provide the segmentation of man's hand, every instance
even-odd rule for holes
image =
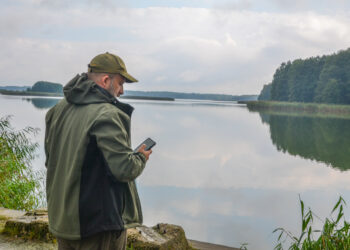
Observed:
[[[147,160],[148,160],[150,155],[152,152],[152,150],[148,150],[148,151],[145,150],[146,146],[147,145],[143,144],[138,151],[139,152],[145,155],[146,159]]]

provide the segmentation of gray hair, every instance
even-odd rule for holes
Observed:
[[[100,81],[103,76],[108,75],[111,79],[115,77],[115,76],[119,74],[104,73],[88,72],[87,73],[88,79],[89,79],[97,83],[98,82]]]

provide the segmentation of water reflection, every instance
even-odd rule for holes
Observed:
[[[57,98],[24,98],[24,100],[25,100],[32,103],[37,109],[48,109],[52,107],[58,103],[61,100]]]
[[[335,168],[345,171],[350,169],[350,120],[346,119],[307,117],[280,115],[271,115],[264,113],[260,113],[260,116],[263,123],[269,124],[270,130],[270,134],[272,142],[279,151],[286,152],[294,156],[298,155],[304,158],[323,162]]]
[[[164,222],[182,225],[189,238],[237,247],[243,242],[248,242],[250,250],[265,250],[272,249],[276,238],[271,234],[275,227],[283,226],[296,233],[299,229],[299,219],[298,194],[322,217],[327,216],[339,194],[343,195],[346,201],[350,201],[350,171],[342,172],[326,166],[316,155],[322,156],[323,152],[328,150],[330,162],[335,162],[331,156],[337,148],[344,151],[335,156],[346,162],[346,140],[349,134],[346,130],[350,124],[333,119],[329,121],[307,119],[304,123],[294,122],[265,114],[247,112],[246,108],[229,103],[205,102],[178,100],[171,102],[128,100],[122,100],[136,107],[132,120],[132,145],[137,145],[147,137],[152,138],[158,143],[143,173],[137,181],[146,225],[152,226],[159,222]],[[32,165],[38,169],[43,169],[45,156],[43,146],[45,126],[44,118],[52,98],[29,98],[33,99],[47,99],[48,102],[35,105],[36,101],[28,100],[18,97],[0,95],[0,115],[12,114],[15,127],[20,129],[26,126],[39,127],[41,131],[35,139],[40,143],[39,157]],[[300,141],[304,143],[303,150],[298,149]],[[306,131],[300,131],[304,126]],[[319,139],[316,134],[322,135]],[[273,140],[271,144],[271,133]]]

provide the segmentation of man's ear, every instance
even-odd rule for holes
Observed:
[[[101,82],[102,87],[107,88],[109,87],[110,80],[108,75],[104,75],[103,77],[102,75]]]

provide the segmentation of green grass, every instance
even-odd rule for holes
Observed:
[[[350,223],[344,219],[344,207],[346,204],[342,197],[340,197],[331,212],[330,217],[323,220],[323,226],[321,230],[314,229],[313,224],[314,218],[318,218],[309,207],[306,211],[304,203],[300,198],[301,216],[301,228],[300,233],[297,237],[284,228],[278,228],[274,230],[274,233],[279,233],[277,243],[274,249],[277,250],[287,249],[294,250],[336,250],[341,249],[343,250],[350,249]],[[285,248],[284,247],[288,241],[290,245]]]
[[[314,116],[325,117],[346,118],[350,118],[350,105],[323,104],[319,103],[305,103],[287,102],[265,101],[250,101],[252,102],[247,102],[247,106],[250,111],[258,111],[276,114],[280,114]]]
[[[0,206],[11,209],[24,210],[29,210],[40,207],[43,203],[44,195],[40,190],[42,190],[41,186],[42,176],[39,172],[34,172],[30,165],[35,156],[35,151],[38,147],[38,143],[32,143],[29,138],[30,135],[35,135],[39,130],[29,127],[19,131],[15,131],[10,124],[10,117],[4,117],[0,119]]]

